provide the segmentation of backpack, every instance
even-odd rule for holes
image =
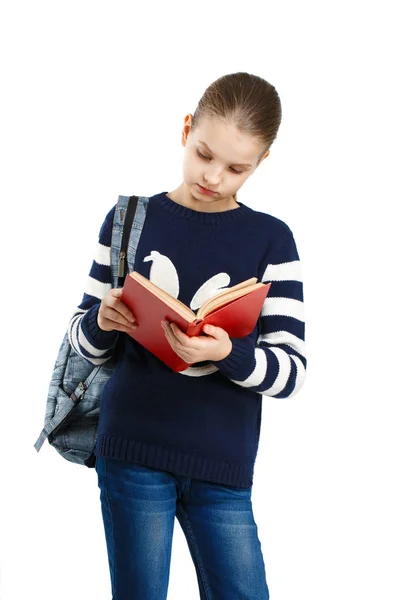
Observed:
[[[96,444],[101,395],[104,387],[113,373],[115,364],[112,358],[99,366],[95,366],[75,351],[69,342],[68,331],[63,338],[53,370],[48,392],[45,414],[44,427],[34,446],[38,453],[46,439],[66,460],[93,468],[96,460],[93,452]],[[146,215],[149,197],[119,196],[114,215],[111,246],[111,269],[114,287],[122,287],[126,273],[133,270],[136,251]]]

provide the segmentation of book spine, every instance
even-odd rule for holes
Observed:
[[[192,337],[200,335],[204,324],[204,320],[196,320],[189,324],[189,325],[185,334],[189,336],[187,337]]]

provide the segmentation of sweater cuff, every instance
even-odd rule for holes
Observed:
[[[100,328],[97,322],[97,318],[100,305],[99,303],[87,310],[87,311],[82,318],[81,323],[81,328],[84,335],[91,345],[100,350],[106,350],[112,347],[117,340],[118,335],[118,331],[105,331]]]
[[[252,371],[254,367],[255,357],[255,350],[252,338],[249,336],[242,338],[231,338],[232,345],[232,349],[229,355],[220,361],[213,361],[213,364],[218,367],[221,373],[227,377],[234,380],[242,381],[246,379]]]

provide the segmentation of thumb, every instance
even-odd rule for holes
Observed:
[[[207,334],[216,337],[218,337],[219,332],[218,330],[219,328],[215,326],[208,324],[204,326],[203,331]]]

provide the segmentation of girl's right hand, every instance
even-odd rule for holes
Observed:
[[[101,301],[100,307],[98,312],[97,321],[99,328],[105,331],[112,331],[114,330],[128,333],[137,328],[133,314],[128,308],[120,299],[122,292],[122,288],[112,288],[109,292]]]

